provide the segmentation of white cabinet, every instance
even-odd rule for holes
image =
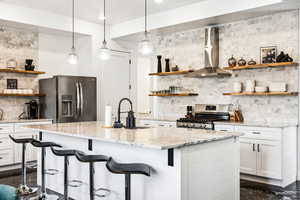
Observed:
[[[0,137],[0,166],[3,165],[10,165],[14,163],[13,145],[10,139],[7,134],[1,134]]]
[[[21,163],[22,155],[22,144],[19,144],[13,143],[9,137],[9,135],[12,135],[17,138],[29,138],[27,137],[38,139],[38,132],[32,131],[33,130],[23,128],[23,126],[30,125],[52,124],[51,120],[48,121],[41,121],[26,123],[16,123],[0,124],[0,171],[3,170],[12,169],[9,167],[15,166],[19,166],[17,165]],[[38,150],[30,144],[26,144],[26,161],[33,161],[37,160],[37,154]]]
[[[253,175],[256,175],[257,161],[257,156],[255,151],[256,145],[253,141],[244,139],[240,139],[240,171],[241,173],[245,173]]]
[[[233,131],[245,134],[240,139],[240,171],[242,174],[241,178],[280,186],[284,187],[296,181],[297,171],[297,127],[293,126],[289,127],[276,128],[270,127],[260,127],[216,124],[215,129],[219,131]]]
[[[259,176],[272,178],[277,179],[281,179],[282,177],[282,171],[281,150],[281,146],[280,142],[264,141],[260,141],[260,144],[256,145],[258,146],[257,151],[257,175]]]
[[[281,171],[282,167],[281,156],[281,143],[272,141],[256,140],[240,138],[240,172],[251,175],[255,175],[268,178],[282,179],[282,173]]]

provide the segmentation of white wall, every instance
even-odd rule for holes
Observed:
[[[40,77],[50,77],[54,75],[78,75],[79,71],[79,65],[72,65],[68,64],[67,59],[68,53],[70,50],[71,42],[70,37],[63,36],[43,33],[39,33],[39,70],[47,72],[48,73]],[[80,58],[80,62],[82,59],[81,52],[79,52]]]

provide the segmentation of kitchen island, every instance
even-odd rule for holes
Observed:
[[[239,133],[204,130],[175,128],[163,128],[115,129],[103,128],[102,122],[85,122],[81,123],[72,123],[32,126],[26,127],[40,132],[40,138],[45,141],[52,141],[60,144],[67,148],[71,148],[83,151],[92,154],[101,154],[113,157],[116,161],[127,163],[137,162],[149,165],[154,169],[150,177],[135,175],[132,176],[132,200],[139,200],[239,200],[239,158],[240,154],[239,143]],[[107,188],[112,191],[110,195],[103,199],[116,200],[124,200],[124,176],[112,174],[106,169],[105,164],[95,164],[95,172],[96,188]],[[70,160],[70,171],[69,176],[71,180],[74,179],[88,183],[88,166],[77,161],[75,157]],[[63,173],[59,173],[58,175],[48,176],[46,182],[48,188],[63,194]],[[63,172],[63,158],[54,156],[50,150],[47,150],[46,165],[48,169],[57,169]],[[88,185],[85,184],[78,188],[74,188],[70,187],[70,196],[75,199],[88,199]]]

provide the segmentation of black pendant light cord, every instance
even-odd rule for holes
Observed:
[[[106,43],[106,0],[104,0],[104,38],[103,43],[107,44]]]
[[[148,23],[147,25],[148,21],[148,14],[147,9],[148,11],[147,6],[147,0],[145,0],[145,34],[147,34],[147,27]]]
[[[74,17],[75,19],[74,11],[75,9],[74,4],[74,0],[72,0],[72,48],[75,49],[75,27],[74,29],[75,25],[75,22]]]

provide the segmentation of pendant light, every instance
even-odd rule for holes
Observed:
[[[103,23],[104,21],[103,30],[104,38],[102,44],[102,45],[99,52],[99,56],[101,60],[109,60],[111,56],[111,54],[110,50],[107,46],[106,37],[106,0],[102,0],[104,1],[104,10]]]
[[[74,20],[75,22],[74,9],[74,0],[72,0],[72,47],[70,52],[68,56],[68,60],[69,64],[70,64],[74,65],[78,63],[78,58],[75,47],[75,31],[74,26],[75,28],[75,24]]]
[[[148,29],[147,24],[148,17],[147,2],[148,4],[147,0],[145,0],[145,26],[144,39],[140,42],[139,47],[139,52],[143,55],[148,56],[146,55],[150,55],[152,54],[154,49],[153,50],[153,46],[149,38],[148,32],[147,27]]]

